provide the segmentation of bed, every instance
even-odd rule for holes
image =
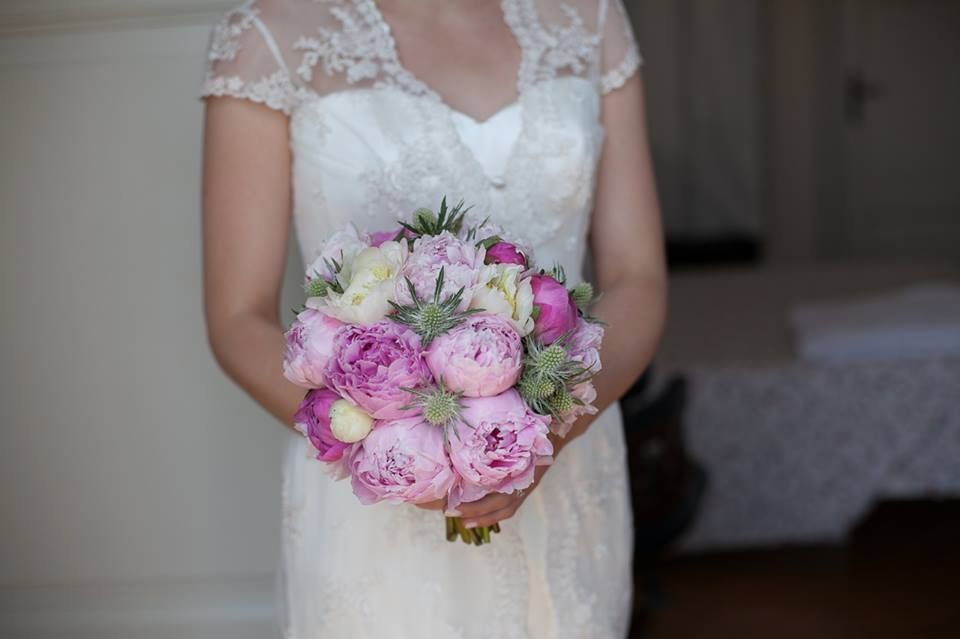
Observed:
[[[824,361],[798,356],[797,325],[798,309],[830,309],[832,304],[871,299],[923,283],[960,291],[960,261],[954,262],[867,262],[810,264],[681,272],[672,277],[668,326],[655,364],[659,381],[681,373],[690,383],[685,425],[690,453],[707,468],[711,484],[696,521],[681,543],[681,551],[699,551],[738,547],[839,542],[878,498],[960,497],[960,357],[953,353],[923,351],[899,353],[892,357]],[[821,299],[820,306],[803,305]]]

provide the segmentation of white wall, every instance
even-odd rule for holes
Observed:
[[[218,6],[193,2],[188,9],[165,2],[101,2],[71,2],[74,14],[61,13],[63,2],[7,3],[0,13],[0,228],[0,383],[0,511],[0,637],[272,637],[273,574],[278,544],[281,447],[289,434],[220,374],[207,350],[201,312],[199,197],[202,104],[196,99],[208,31]],[[110,17],[123,6],[120,23]]]

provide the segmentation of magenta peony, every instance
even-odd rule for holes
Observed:
[[[549,275],[535,275],[530,278],[534,297],[534,306],[538,311],[534,326],[534,335],[544,344],[549,345],[577,326],[578,314],[576,306],[565,286]]]
[[[418,296],[422,299],[432,300],[440,268],[444,269],[444,284],[440,294],[442,300],[463,288],[464,293],[458,310],[464,310],[469,306],[479,273],[484,263],[484,249],[459,239],[451,233],[445,231],[437,236],[423,236],[417,239],[412,250],[396,283],[396,301],[401,304],[408,304],[412,302],[406,279],[413,283]]]
[[[372,504],[383,500],[407,503],[423,503],[445,498],[457,480],[445,450],[442,430],[425,422],[419,416],[393,421],[377,422],[370,434],[353,448],[348,461],[354,493],[362,504]]]
[[[449,507],[455,507],[458,503],[474,501],[491,492],[509,493],[515,490],[527,488],[532,484],[536,466],[552,463],[553,446],[548,437],[550,418],[531,412],[517,391],[511,389],[494,397],[463,399],[462,419],[454,427],[457,431],[448,437],[451,462],[462,478],[451,493]]]
[[[497,316],[484,314],[468,317],[463,323],[435,339],[431,344],[426,356],[427,363],[435,378],[442,381],[445,387],[456,392],[461,392],[467,397],[485,397],[497,395],[514,385],[521,371],[522,351],[521,339],[509,322]]]
[[[283,362],[283,374],[292,383],[305,388],[319,388],[325,386],[324,373],[332,352],[333,336],[345,324],[314,309],[307,309],[299,314],[286,335],[287,347]]]
[[[508,242],[500,241],[486,250],[485,263],[490,264],[514,264],[523,266],[527,266],[527,260],[523,253],[514,245]]]
[[[412,331],[387,319],[368,326],[356,325],[347,326],[337,333],[333,345],[333,353],[326,370],[326,384],[376,419],[397,419],[411,414],[402,408],[411,402],[410,394],[402,388],[416,388],[433,382],[424,357],[419,336]]]
[[[309,391],[300,406],[294,417],[295,428],[305,436],[317,451],[317,459],[327,462],[335,462],[341,459],[349,445],[338,440],[333,436],[330,426],[330,409],[333,403],[341,399],[339,395],[327,389]]]

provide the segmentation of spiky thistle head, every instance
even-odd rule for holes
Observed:
[[[446,388],[441,380],[437,386],[426,389],[404,389],[412,395],[413,400],[409,408],[419,408],[425,421],[435,426],[442,427],[450,426],[459,420],[462,412],[462,407],[461,403],[462,393],[452,391]]]
[[[568,392],[575,385],[590,378],[591,374],[580,362],[571,359],[559,340],[546,347],[532,336],[525,339],[525,351],[524,366],[518,386],[521,395],[531,408],[537,413],[555,416],[559,415],[569,408],[569,401],[575,401]]]
[[[414,212],[410,222],[400,221],[401,226],[418,237],[425,235],[439,235],[446,231],[455,234],[459,234],[463,227],[464,218],[470,207],[465,207],[463,200],[459,202],[453,207],[448,209],[445,195],[442,199],[439,211],[435,213],[429,209],[421,208]]]
[[[324,297],[329,291],[329,283],[321,277],[318,277],[309,279],[305,282],[304,287],[305,292],[308,297]]]
[[[595,295],[593,286],[588,282],[582,282],[574,286],[570,291],[571,298],[582,313],[585,313],[594,300]]]
[[[420,298],[412,282],[408,278],[406,281],[411,298],[411,304],[401,305],[390,302],[395,312],[392,317],[394,321],[407,326],[421,337],[422,344],[425,348],[437,337],[462,323],[468,316],[480,311],[478,309],[458,310],[462,300],[464,291],[462,287],[457,291],[443,299],[441,297],[444,280],[444,269],[442,266],[438,274],[432,299],[428,302]]]

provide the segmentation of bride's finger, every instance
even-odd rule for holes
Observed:
[[[464,524],[467,528],[471,528],[483,526],[491,526],[495,524],[506,520],[512,517],[515,513],[519,505],[519,502],[514,502],[507,507],[491,512],[475,518],[465,518]]]
[[[445,510],[446,503],[446,499],[442,499],[433,501],[419,504],[415,504],[417,507],[428,510]]]
[[[513,496],[499,493],[493,493],[473,502],[462,503],[457,509],[465,520],[481,516],[504,508],[510,505],[513,500]]]

